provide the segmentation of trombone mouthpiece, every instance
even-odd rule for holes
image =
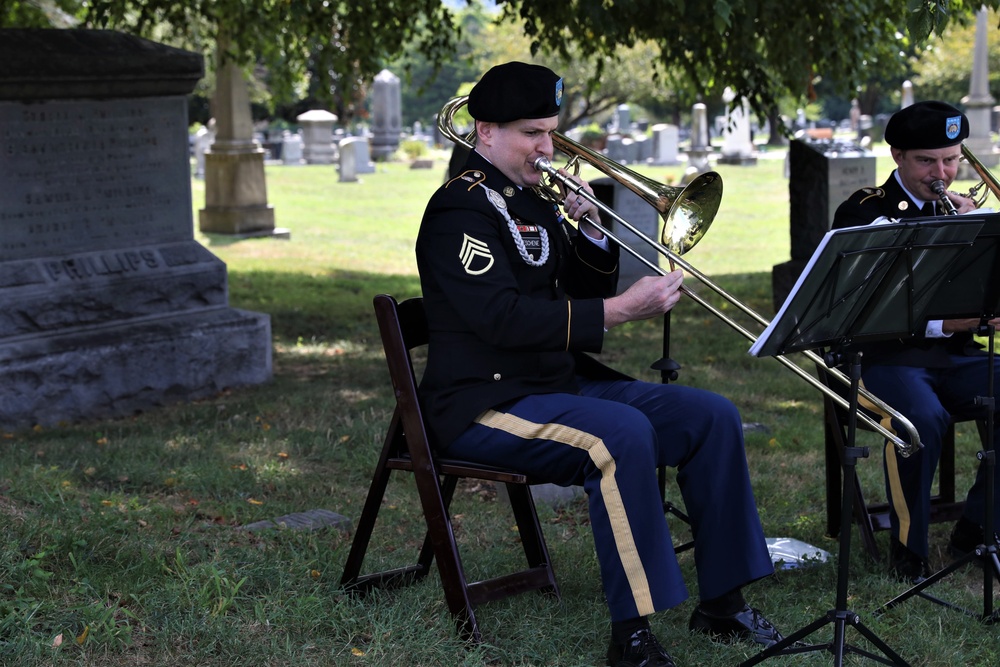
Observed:
[[[543,156],[536,159],[533,164],[536,170],[548,172],[552,170],[552,166],[550,161]]]
[[[931,189],[940,197],[945,196],[946,192],[945,186],[942,180],[935,180],[930,185]]]

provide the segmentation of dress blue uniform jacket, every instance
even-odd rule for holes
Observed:
[[[427,368],[419,387],[426,420],[438,446],[446,446],[484,410],[515,398],[534,393],[577,392],[574,374],[624,378],[583,353],[600,351],[603,344],[603,298],[613,296],[617,285],[619,248],[613,244],[608,252],[577,236],[577,231],[561,219],[553,204],[544,201],[532,191],[517,188],[482,156],[472,151],[464,172],[441,187],[429,201],[417,241],[417,258],[430,333]],[[487,187],[499,195],[511,218],[517,222],[528,253],[536,262],[540,257],[543,234],[548,239],[549,257],[544,266],[530,266],[520,255],[508,225],[486,193]]]
[[[773,571],[753,497],[744,453],[740,415],[733,404],[718,394],[681,385],[644,382],[625,377],[588,356],[603,345],[603,299],[616,293],[619,249],[613,244],[605,251],[563,221],[555,207],[529,190],[520,190],[478,153],[472,152],[462,173],[437,190],[428,204],[415,247],[429,329],[428,361],[420,385],[422,409],[437,446],[451,455],[492,465],[514,466],[542,482],[584,486],[604,594],[613,621],[643,616],[681,603],[688,595],[663,512],[656,471],[660,465],[677,467],[677,483],[692,524],[700,596],[713,599]]]

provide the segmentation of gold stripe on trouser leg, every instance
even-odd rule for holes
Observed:
[[[902,489],[898,467],[898,455],[894,444],[887,440],[884,447],[884,454],[890,495],[893,509],[897,516],[900,525],[899,536],[900,543],[906,546],[908,542],[908,535],[911,523],[908,506]],[[859,396],[859,407],[864,408],[878,415],[880,425],[894,435],[898,435],[897,431],[893,428],[890,415],[863,396]],[[861,385],[863,389],[863,381]]]
[[[614,459],[601,439],[578,429],[558,424],[537,424],[513,415],[487,410],[476,420],[479,424],[509,433],[525,439],[545,439],[585,450],[602,474],[600,487],[619,555],[635,601],[638,615],[645,616],[654,612],[649,585],[632,534],[629,522],[615,477],[616,468]]]

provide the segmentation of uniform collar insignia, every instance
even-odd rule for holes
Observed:
[[[513,197],[515,193],[515,190],[513,186],[506,186],[504,189],[504,195],[509,198],[509,197]]]
[[[860,203],[864,203],[866,201],[870,198],[875,197],[881,198],[885,196],[885,191],[881,188],[877,188],[865,187],[860,190],[866,195],[862,198]]]
[[[485,180],[485,176],[482,171],[476,170],[467,170],[454,178],[446,184],[445,188],[458,181],[465,181],[471,184],[468,188],[471,192],[471,188]]]

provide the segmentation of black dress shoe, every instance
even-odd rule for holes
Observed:
[[[607,655],[607,664],[612,667],[676,667],[675,663],[648,628],[643,628],[632,634],[624,644],[616,643],[612,638]]]
[[[734,614],[726,616],[717,616],[704,611],[700,606],[695,608],[689,623],[689,630],[706,633],[716,638],[732,640],[749,640],[765,647],[769,647],[784,639],[778,631],[760,612],[746,604],[742,609]]]
[[[929,565],[927,561],[913,552],[893,538],[890,543],[890,552],[889,561],[890,571],[895,578],[903,583],[918,584],[930,575]]]

